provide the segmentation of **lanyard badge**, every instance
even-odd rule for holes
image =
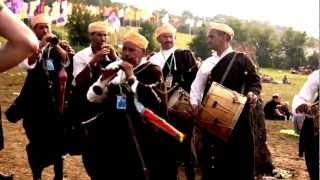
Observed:
[[[165,79],[165,87],[167,88],[171,88],[173,83],[173,79],[172,70],[176,70],[175,58],[174,53],[170,56],[172,57],[166,61],[165,66],[167,66],[169,71],[168,74]],[[164,59],[166,59],[163,53],[162,54]]]
[[[165,87],[167,88],[171,88],[172,87],[173,77],[170,73],[166,78],[165,81]]]
[[[47,50],[47,57],[45,58],[46,66],[47,70],[50,71],[54,71],[55,69],[53,62],[53,60],[54,59],[50,58],[51,47],[50,46]]]
[[[56,69],[54,67],[53,60],[51,59],[47,59],[46,61],[47,65],[47,69],[48,71],[52,71]]]
[[[127,101],[125,96],[121,96],[119,95],[117,96],[116,109],[119,110],[126,110],[127,105]]]

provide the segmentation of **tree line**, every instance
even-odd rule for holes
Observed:
[[[238,19],[230,17],[226,17],[222,21],[231,26],[235,32],[235,36],[232,43],[237,44],[244,44],[251,47],[255,50],[254,54],[257,65],[261,67],[267,67],[285,69],[293,68],[301,66],[308,66],[314,69],[318,68],[318,62],[320,58],[319,49],[319,40],[312,37],[308,37],[305,32],[296,31],[291,28],[276,27],[269,24],[256,21],[242,21]],[[190,44],[190,48],[195,52],[197,56],[204,58],[208,57],[210,55],[210,51],[206,47],[206,36],[208,24],[207,24],[195,29],[195,36]]]
[[[191,33],[193,37],[192,41],[189,45],[190,48],[199,58],[204,59],[210,56],[211,52],[207,47],[207,29],[211,21],[212,22],[222,22],[231,26],[235,32],[235,36],[232,42],[233,45],[246,47],[245,50],[250,49],[252,57],[258,66],[284,69],[288,69],[303,66],[308,66],[314,69],[318,68],[318,62],[320,58],[319,49],[319,39],[310,37],[304,32],[297,31],[289,27],[273,26],[265,22],[241,20],[231,16],[219,15],[213,17],[201,18],[192,15],[192,13],[188,11],[184,11],[181,16],[174,16],[170,15],[169,22],[176,25],[178,32],[187,33]],[[82,45],[88,42],[79,42],[80,37],[87,36],[86,31],[84,28],[90,21],[99,19],[99,17],[91,17],[89,13],[83,12],[75,12],[70,17],[68,26],[71,41]],[[159,48],[156,42],[153,34],[155,29],[159,24],[149,21],[141,23],[139,32],[147,37],[150,43],[147,49],[151,52]],[[71,0],[75,3],[87,3],[97,5],[115,5],[109,1],[94,0],[90,1],[76,0]],[[192,26],[186,23],[186,19],[194,18],[196,22],[202,20],[202,26]],[[159,11],[160,17],[170,13],[163,9]],[[179,18],[181,19],[179,26],[173,20]]]

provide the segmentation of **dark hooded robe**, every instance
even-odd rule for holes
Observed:
[[[137,87],[136,94],[133,94],[130,87],[127,83],[122,83],[117,85],[113,84],[108,85],[107,96],[100,105],[104,107],[103,112],[97,115],[96,119],[85,125],[85,129],[87,133],[86,138],[85,146],[83,154],[83,161],[86,169],[91,179],[103,180],[112,177],[119,179],[134,179],[139,180],[145,179],[145,172],[143,168],[147,168],[150,180],[175,180],[176,176],[175,167],[169,166],[174,164],[173,151],[172,145],[175,140],[167,134],[156,128],[145,120],[138,112],[134,104],[134,96],[136,95],[138,100],[146,107],[150,109],[158,115],[164,117],[165,115],[163,108],[163,99],[157,95],[155,88],[161,84],[162,80],[162,74],[159,67],[148,62],[137,67],[134,71],[135,76],[139,82]],[[117,96],[126,97],[127,109],[117,109]],[[138,144],[134,142],[133,135],[137,138]],[[139,157],[140,152],[143,158],[143,163]],[[131,122],[133,128],[130,127]]]
[[[66,147],[66,151],[71,155],[80,155],[82,151],[83,147],[83,142],[85,137],[84,131],[80,124],[85,121],[93,117],[98,113],[102,111],[102,107],[98,104],[89,102],[87,99],[86,95],[90,86],[98,79],[101,74],[101,69],[105,67],[112,62],[108,58],[101,60],[98,65],[90,68],[87,66],[74,78],[78,79],[75,84],[72,84],[69,102],[68,107],[66,110],[65,115],[67,131],[67,135],[66,140],[67,142]]]
[[[319,100],[319,94],[316,99],[317,105],[314,105],[310,111],[306,116],[300,133],[299,140],[299,156],[301,157],[305,156],[305,159],[308,172],[311,180],[319,180],[319,126],[319,106],[318,108]]]
[[[166,79],[170,71],[172,74],[172,86],[168,90],[168,100],[177,88],[183,88],[188,94],[190,91],[191,85],[196,76],[198,69],[195,58],[190,50],[177,49],[168,57],[162,70],[164,79]],[[189,180],[195,179],[194,164],[194,160],[193,155],[191,151],[191,141],[193,128],[192,121],[184,116],[178,112],[171,111],[169,110],[168,114],[171,123],[184,133],[186,134],[186,140],[181,144],[177,144],[176,158],[178,164],[181,163],[185,166],[186,170],[186,175]],[[176,68],[173,66],[169,67],[170,62],[173,57],[174,56]]]
[[[204,163],[202,180],[222,179],[225,180],[254,180],[254,138],[253,125],[254,117],[249,105],[247,102],[238,120],[228,141],[223,141],[204,129],[202,133],[203,147],[203,157]],[[212,69],[204,95],[206,94],[213,81],[220,82],[221,79],[235,53],[237,53],[235,60],[231,67],[230,71],[222,85],[230,89],[246,95],[250,91],[259,96],[261,89],[260,79],[256,72],[254,64],[252,62],[245,54],[237,52],[231,52],[221,59],[216,66]]]
[[[255,167],[255,175],[272,175],[274,167],[272,161],[271,154],[266,143],[267,141],[267,132],[265,122],[265,115],[263,109],[263,103],[261,99],[259,99],[259,104],[258,102],[253,112],[255,121],[253,126],[254,130],[254,142]]]
[[[42,169],[58,161],[62,163],[62,157],[64,153],[64,123],[62,115],[59,111],[59,73],[63,66],[61,59],[57,51],[49,45],[43,52],[39,61],[37,61],[35,67],[28,72],[25,82],[19,95],[11,106],[6,112],[8,120],[12,122],[16,122],[20,119],[23,119],[23,125],[27,137],[29,141],[29,143],[26,147],[29,163],[34,175],[38,176]],[[70,87],[72,76],[72,66],[69,65],[66,70],[68,77],[65,95],[67,97],[67,92]]]

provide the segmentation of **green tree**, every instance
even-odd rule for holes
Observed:
[[[287,59],[288,59],[288,64],[287,68],[299,66],[303,65],[307,62],[306,61],[304,50],[304,47],[307,40],[307,37],[305,32],[301,32],[295,31],[291,28],[288,28],[284,33],[282,37],[281,38],[281,45],[285,54]]]
[[[311,68],[316,69],[320,66],[319,65],[320,53],[315,51],[314,51],[312,55],[308,57],[308,66],[309,64]]]
[[[158,44],[156,42],[154,34],[156,27],[157,26],[153,24],[148,22],[144,22],[141,24],[141,28],[139,29],[139,33],[146,37],[146,38],[149,42],[147,49],[149,53],[150,52],[157,51],[159,48]]]
[[[211,51],[208,47],[207,42],[207,26],[204,25],[199,28],[194,37],[189,45],[190,49],[194,52],[197,57],[201,57],[203,60],[211,55]]]
[[[251,35],[252,36],[251,40],[251,44],[255,45],[256,49],[257,63],[262,67],[272,67],[274,66],[273,59],[274,55],[275,57],[275,48],[277,43],[275,39],[273,38],[275,37],[273,29],[269,27],[271,26],[261,24],[256,26],[256,28]]]
[[[192,12],[185,10],[181,13],[183,14],[181,15],[183,20],[185,20],[189,18],[193,18],[193,16]]]
[[[240,43],[244,43],[255,47],[256,56],[256,60],[257,64],[261,67],[275,67],[276,63],[274,62],[279,53],[277,50],[279,46],[279,40],[273,27],[268,24],[255,21],[248,22],[246,21],[242,21],[232,17],[224,17],[224,21],[232,27],[235,33],[234,41]]]
[[[183,33],[189,33],[191,29],[190,30],[191,26],[190,28],[189,24],[186,23],[186,20],[190,18],[193,18],[193,14],[189,11],[186,10],[182,12],[181,19],[183,23],[182,25],[178,27],[177,31]]]
[[[240,21],[240,20],[233,17],[225,17],[225,23],[229,25],[234,31],[235,35],[234,40],[240,42],[245,42],[249,41],[250,36],[248,31],[246,27],[247,27],[245,22]]]
[[[69,36],[69,40],[71,44],[79,47],[80,46],[87,46],[89,43],[88,25],[92,22],[97,21],[99,18],[97,16],[93,16],[88,10],[84,9],[77,9],[77,7],[74,7],[72,12],[73,12],[68,18],[68,22],[66,25],[68,32]]]

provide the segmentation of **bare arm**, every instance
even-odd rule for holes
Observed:
[[[7,41],[4,46],[0,47],[0,72],[4,71],[18,64],[29,55],[34,52],[38,49],[38,41],[36,37],[32,31],[20,20],[14,15],[11,12],[8,8],[4,6],[0,13],[0,36],[4,37]]]

